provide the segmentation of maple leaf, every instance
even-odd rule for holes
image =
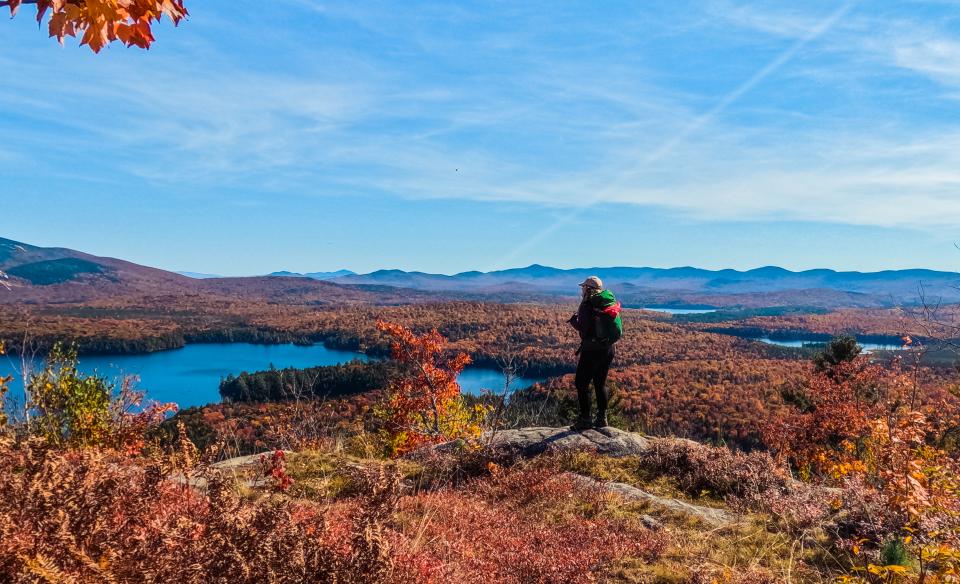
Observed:
[[[100,24],[92,24],[88,25],[85,33],[80,42],[81,45],[88,45],[95,53],[99,53],[110,41],[108,33],[108,28],[105,22]]]
[[[149,24],[143,21],[139,21],[131,25],[121,23],[116,25],[115,30],[117,38],[127,46],[136,46],[141,48],[148,49],[151,43],[155,40],[152,34]]]
[[[68,19],[66,13],[61,12],[53,14],[49,22],[49,36],[57,38],[61,45],[63,44],[63,39],[68,36],[72,37],[76,37],[76,31],[74,23]]]

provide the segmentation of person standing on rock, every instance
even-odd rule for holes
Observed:
[[[607,427],[607,409],[609,398],[606,382],[610,366],[614,357],[614,344],[622,337],[621,305],[610,291],[604,289],[601,279],[593,275],[580,284],[582,300],[577,311],[568,321],[578,331],[581,341],[580,345],[576,353],[579,357],[575,378],[579,407],[579,418],[570,428],[576,432],[592,428]],[[591,398],[589,388],[592,381],[597,403],[597,415],[591,422]]]

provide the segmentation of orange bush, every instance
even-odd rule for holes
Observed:
[[[436,330],[423,335],[416,335],[405,327],[380,321],[376,325],[391,336],[392,358],[402,365],[403,371],[391,381],[379,412],[386,422],[386,433],[391,454],[400,455],[425,445],[463,438],[477,438],[481,430],[479,424],[486,412],[486,408],[480,405],[468,406],[463,399],[457,377],[470,360],[469,356],[459,351],[451,355],[444,353],[446,342]]]

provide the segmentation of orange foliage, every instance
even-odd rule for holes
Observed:
[[[508,347],[516,351],[520,369],[531,374],[552,374],[572,372],[576,363],[574,353],[580,340],[567,321],[576,306],[445,302],[388,307],[348,306],[332,310],[314,311],[281,324],[268,315],[256,323],[323,336],[342,346],[379,350],[384,343],[373,323],[379,318],[400,324],[419,334],[436,328],[449,341],[451,348],[469,353],[475,364],[496,366]],[[628,334],[617,344],[617,357],[613,367],[690,359],[721,359],[737,354],[764,357],[770,354],[770,348],[731,336],[700,331],[692,326],[672,324],[639,310],[626,310],[621,313]]]
[[[836,461],[826,452],[844,450],[853,445],[869,430],[872,420],[882,417],[886,403],[880,399],[880,393],[892,389],[889,385],[882,387],[889,379],[885,370],[862,356],[848,362],[842,362],[824,372],[813,372],[807,380],[804,391],[810,402],[809,411],[790,411],[764,428],[764,443],[802,469],[821,474],[829,473]]]
[[[76,341],[81,352],[139,352],[180,347],[187,342],[323,342],[342,348],[356,349],[385,355],[389,353],[389,336],[375,327],[378,319],[400,324],[419,334],[435,329],[449,341],[449,348],[469,354],[475,365],[495,366],[510,348],[515,354],[520,371],[534,376],[573,372],[579,339],[567,321],[575,306],[556,305],[437,302],[387,306],[355,303],[336,295],[329,298],[334,306],[319,306],[299,297],[286,304],[257,299],[198,295],[186,296],[119,297],[78,304],[0,305],[0,330],[10,349],[16,350],[24,335],[42,346],[50,346],[55,340]],[[723,359],[738,355],[765,358],[776,353],[776,348],[727,335],[703,332],[693,324],[673,324],[639,310],[625,310],[622,314],[628,333],[617,345],[617,366],[692,359]]]
[[[93,449],[78,451],[51,450],[32,443],[14,445],[0,440],[0,577],[5,582],[210,582],[294,584],[338,582],[437,583],[438,561],[414,550],[410,539],[386,525],[396,501],[365,490],[353,500],[324,506],[286,499],[241,497],[235,484],[216,472],[205,474],[206,488],[199,490],[186,485],[182,474],[171,471],[167,461],[121,458]]]
[[[337,469],[350,475],[350,492],[317,501],[255,491],[244,496],[227,474],[208,469],[196,477],[189,469],[174,470],[164,458],[127,458],[92,449],[77,451],[45,448],[33,442],[16,444],[0,439],[0,580],[16,582],[214,582],[298,584],[333,582],[402,584],[453,582],[496,584],[591,582],[604,580],[620,560],[654,561],[665,549],[666,538],[645,528],[636,518],[615,513],[619,499],[574,479],[550,459],[528,463],[432,491],[406,490],[396,467],[378,464]],[[203,489],[187,486],[183,473],[205,480]]]
[[[417,335],[400,325],[377,321],[377,327],[391,336],[391,356],[405,368],[405,372],[391,381],[380,413],[386,420],[386,430],[390,438],[390,450],[395,455],[403,454],[421,446],[461,438],[474,438],[481,432],[478,423],[485,413],[484,407],[469,408],[463,401],[457,377],[471,359],[464,353],[445,354],[446,340],[435,330],[423,335]]]
[[[628,366],[611,372],[610,377],[614,399],[618,400],[628,421],[651,433],[725,442],[744,447],[755,447],[760,444],[759,427],[784,410],[781,389],[802,380],[809,365],[799,361],[735,357],[721,360],[691,360]],[[535,388],[538,392],[573,393],[573,375],[551,379]]]
[[[188,14],[182,0],[5,0],[0,6],[8,6],[13,17],[23,4],[34,4],[37,8],[37,22],[42,23],[46,15],[50,14],[48,29],[50,37],[56,37],[61,45],[66,37],[80,37],[80,45],[87,45],[96,53],[109,43],[119,41],[129,47],[134,46],[146,49],[155,41],[151,26],[165,15],[176,25]]]
[[[791,411],[763,429],[764,438],[779,456],[790,460],[805,476],[844,486],[839,502],[845,512],[838,529],[840,536],[849,539],[853,556],[863,556],[864,570],[876,575],[908,574],[907,568],[882,565],[875,550],[897,543],[919,561],[915,575],[921,583],[928,576],[955,574],[960,567],[960,463],[942,447],[944,435],[957,429],[932,420],[956,420],[956,401],[926,401],[937,393],[919,387],[917,372],[903,373],[898,359],[888,369],[869,362],[865,357],[857,357],[812,373],[803,390],[807,401],[804,411]]]

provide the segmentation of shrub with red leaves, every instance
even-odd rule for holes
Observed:
[[[209,475],[203,488],[187,487],[185,477],[164,470],[163,462],[129,458],[96,450],[58,451],[37,443],[15,444],[0,442],[0,581],[24,582],[131,583],[203,582],[244,583],[378,582],[418,584],[437,581],[438,563],[425,554],[413,552],[406,537],[381,523],[386,511],[382,499],[362,493],[349,503],[328,508],[276,498],[251,499],[238,496],[235,486],[214,473]]]
[[[798,535],[820,524],[830,512],[830,500],[819,491],[809,485],[792,480],[783,465],[776,463],[767,452],[741,453],[722,447],[711,447],[683,440],[655,440],[639,461],[641,470],[647,473],[670,476],[682,490],[693,496],[699,496],[705,492],[724,499],[733,508],[744,511],[759,510],[772,514],[781,530]]]
[[[327,400],[308,400],[295,402],[245,403],[221,403],[183,410],[160,426],[166,440],[171,440],[176,436],[178,423],[182,422],[186,427],[190,440],[202,450],[222,444],[230,446],[229,456],[254,454],[272,448],[281,448],[297,451],[320,448],[339,436],[356,434],[362,427],[365,414],[380,397],[379,391]]]
[[[401,511],[430,518],[420,526],[422,544],[446,565],[443,581],[472,583],[559,583],[596,581],[614,561],[627,557],[653,559],[665,548],[663,539],[642,527],[625,521],[604,518],[601,514],[608,502],[602,493],[574,481],[568,476],[550,468],[520,467],[505,470],[495,467],[493,476],[471,481],[461,490],[443,490],[404,499],[401,503]]]
[[[735,452],[723,447],[710,447],[683,440],[656,440],[640,459],[641,469],[673,477],[681,489],[693,495],[698,495],[703,491],[708,491],[717,497],[750,497],[785,490],[789,477],[783,466],[776,463],[768,453],[762,452],[747,453]]]
[[[286,466],[286,456],[283,450],[277,450],[269,455],[265,454],[261,454],[259,460],[262,476],[270,481],[272,488],[276,491],[282,492],[288,490],[294,481],[287,473]]]

